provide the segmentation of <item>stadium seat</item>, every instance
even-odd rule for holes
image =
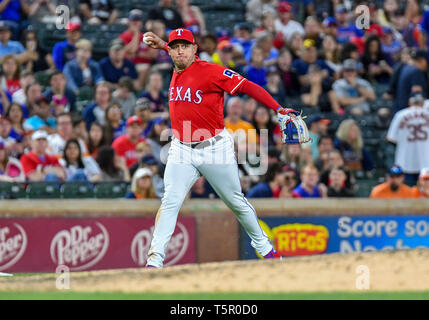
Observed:
[[[27,194],[30,199],[60,199],[61,197],[61,192],[59,184],[54,182],[33,182],[27,186]]]
[[[80,88],[76,98],[77,102],[78,101],[92,100],[94,97],[94,88],[85,86]]]
[[[94,189],[93,185],[88,182],[66,182],[68,183],[64,183],[61,187],[61,193],[63,198],[66,199],[93,198],[95,197]]]
[[[105,182],[103,183],[97,183],[95,186],[95,197],[98,198],[121,198],[125,197],[127,190],[127,184],[125,183],[109,182]]]
[[[49,86],[49,83],[50,75],[44,71],[38,71],[40,72],[36,72],[34,75],[36,82],[38,82],[41,86],[45,88]]]
[[[358,188],[355,194],[356,194],[357,197],[365,197],[365,198],[369,197],[370,194],[372,190],[372,188],[378,184],[378,181],[375,179],[362,179],[364,180],[359,180],[358,187]]]
[[[0,182],[0,199],[25,199],[27,196],[24,186],[17,183],[4,182]]]

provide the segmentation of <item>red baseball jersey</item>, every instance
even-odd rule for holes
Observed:
[[[45,155],[43,159],[38,156],[33,152],[29,152],[22,155],[20,160],[25,174],[28,177],[29,174],[35,170],[36,170],[39,165],[40,165],[44,168],[49,166],[62,167],[58,160],[59,159],[55,156],[46,154]]]
[[[174,71],[171,81],[169,91],[169,108],[173,134],[180,140],[186,142],[198,142],[212,137],[224,129],[224,91],[234,96],[240,87],[246,79],[237,73],[231,70],[216,64],[204,61],[196,57],[196,60],[188,67],[180,73]]]
[[[139,160],[137,156],[136,147],[138,143],[143,142],[146,140],[143,138],[139,138],[139,139],[136,144],[134,144],[130,141],[129,136],[125,134],[115,139],[112,144],[112,147],[117,155],[125,158],[127,167],[129,168]]]

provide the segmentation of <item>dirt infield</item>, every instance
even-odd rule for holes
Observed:
[[[356,280],[365,270],[369,270],[370,291],[416,291],[429,290],[429,249],[416,249],[403,251],[342,254],[331,254],[307,257],[290,258],[281,260],[263,260],[241,261],[175,266],[162,269],[129,269],[72,273],[70,277],[70,290],[84,292],[107,291],[140,292],[301,292],[356,291]],[[56,275],[51,274],[44,275],[0,278],[0,291],[51,291],[56,290]]]

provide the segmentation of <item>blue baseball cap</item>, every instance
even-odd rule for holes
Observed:
[[[391,176],[400,176],[404,174],[402,168],[396,165],[395,165],[391,167],[390,167],[388,171],[388,175]]]
[[[323,20],[322,25],[326,27],[334,26],[338,26],[337,19],[336,21],[335,17],[328,17]]]

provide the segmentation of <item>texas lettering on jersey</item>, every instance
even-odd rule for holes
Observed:
[[[169,101],[184,101],[192,103],[199,104],[201,103],[203,99],[202,94],[203,96],[203,91],[201,90],[196,90],[194,91],[190,88],[186,88],[186,90],[184,90],[182,86],[178,87],[171,86],[169,90]]]

